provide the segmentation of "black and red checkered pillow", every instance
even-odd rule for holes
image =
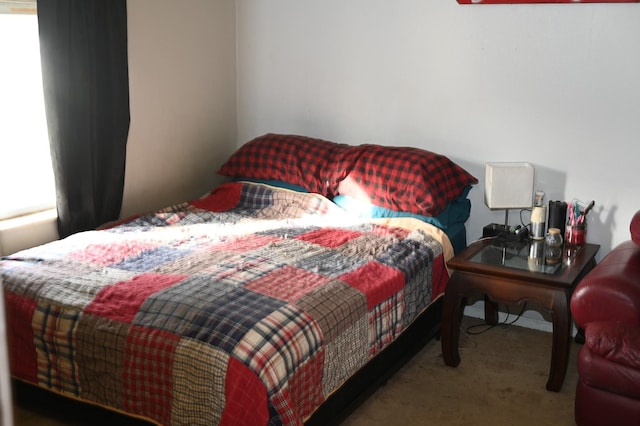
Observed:
[[[285,182],[326,196],[345,195],[389,209],[427,216],[435,216],[442,212],[450,202],[458,198],[468,186],[478,183],[477,179],[446,157],[429,151],[411,147],[390,147],[375,145],[352,146],[298,135],[266,134],[248,142],[235,152],[219,170],[219,174],[231,177]]]
[[[417,148],[409,147],[389,147],[374,145],[362,145],[351,148],[349,155],[356,160],[349,166],[348,172],[337,188],[338,194],[349,196],[383,207],[397,211],[409,212],[427,216],[435,216],[442,212],[450,202],[458,198],[469,185],[478,184],[477,179],[445,156]]]
[[[270,133],[256,138],[248,142],[236,151],[218,171],[219,174],[236,178],[243,178],[280,181],[305,188],[309,191],[319,193],[327,196],[331,196],[327,182],[332,179],[332,162],[337,156],[336,152],[347,149],[348,145],[341,144],[303,136],[275,134]]]

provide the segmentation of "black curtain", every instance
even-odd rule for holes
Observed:
[[[37,5],[45,105],[57,194],[58,228],[61,238],[79,231],[91,229],[119,217],[123,195],[126,149],[130,118],[129,105],[127,43],[127,19],[126,0],[39,0]]]

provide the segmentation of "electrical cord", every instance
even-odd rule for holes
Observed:
[[[476,324],[469,326],[464,330],[460,329],[469,335],[478,335],[483,333],[497,326],[508,326],[512,325],[519,320],[526,309],[527,303],[525,302],[520,312],[517,314],[515,319],[509,322],[509,318],[511,314],[508,305],[505,305],[507,313],[505,320],[494,325],[489,324],[485,322],[484,323]],[[527,212],[531,213],[531,208],[525,208],[520,210],[519,215],[520,222],[523,227],[530,228],[530,220],[528,224],[524,224],[523,216],[523,212]],[[490,239],[497,239],[497,236],[492,236],[490,237],[483,237],[478,239],[478,241]],[[480,327],[484,327],[484,329],[477,331],[471,331]]]
[[[521,226],[526,227],[531,233],[530,225],[530,221],[529,219],[529,223],[525,224],[522,215],[524,211],[529,212],[530,215],[532,209],[528,208],[524,208],[526,209],[521,209],[519,213]]]
[[[507,313],[505,320],[494,325],[486,323],[486,322],[478,324],[471,325],[466,328],[465,332],[470,335],[479,335],[497,326],[510,326],[519,320],[526,309],[527,303],[525,302],[522,308],[518,314],[517,314],[515,319],[509,322],[509,318],[511,314],[508,305],[505,305]],[[480,327],[485,327],[479,331],[472,331]]]

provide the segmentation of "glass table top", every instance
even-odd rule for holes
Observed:
[[[494,266],[501,266],[533,272],[547,274],[556,274],[561,270],[566,262],[566,250],[562,260],[554,264],[549,264],[546,260],[544,254],[544,240],[526,240],[528,241],[513,243],[502,243],[498,242],[488,245],[483,248],[469,259],[472,262]]]

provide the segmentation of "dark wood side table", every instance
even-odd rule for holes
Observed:
[[[441,344],[445,365],[456,367],[460,362],[458,347],[461,321],[467,298],[485,299],[485,320],[491,324],[498,324],[498,303],[513,304],[531,301],[551,314],[553,328],[551,364],[546,388],[551,391],[559,391],[563,384],[568,363],[571,337],[572,320],[569,303],[573,290],[582,277],[596,265],[595,257],[600,245],[586,244],[578,248],[566,247],[562,261],[554,265],[547,265],[544,259],[541,241],[499,245],[494,239],[476,241],[447,263],[453,272],[444,296],[442,333]]]

